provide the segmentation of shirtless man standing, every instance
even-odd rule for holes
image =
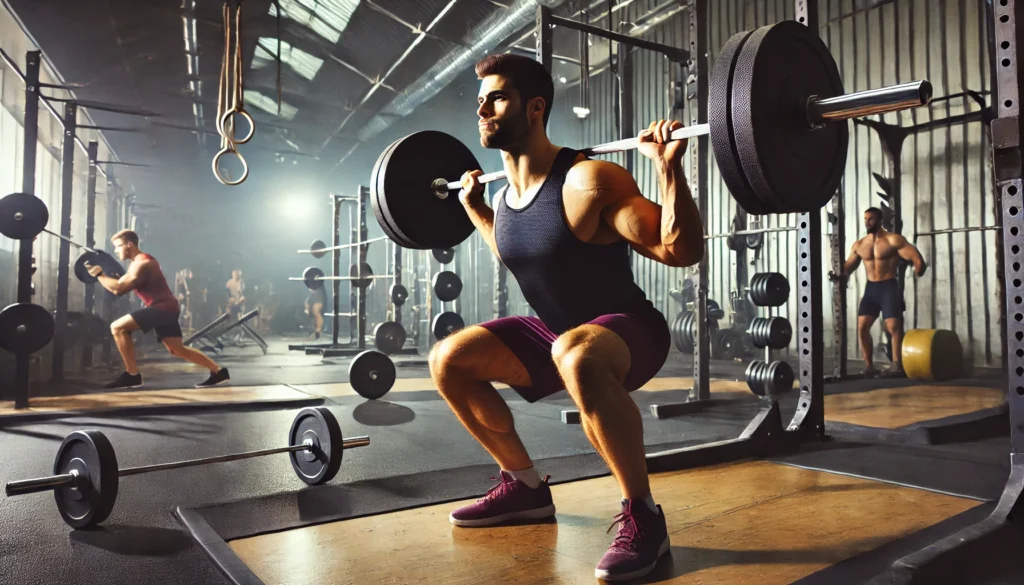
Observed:
[[[897,371],[902,370],[901,349],[903,333],[903,313],[905,306],[897,278],[897,270],[901,261],[908,261],[913,264],[916,277],[921,277],[928,267],[918,250],[901,235],[889,232],[882,228],[882,211],[872,206],[864,212],[864,223],[867,234],[853,244],[849,258],[845,261],[841,277],[849,276],[863,260],[868,282],[858,310],[858,332],[861,349],[865,363],[865,376],[871,377],[876,374],[873,364],[871,329],[880,311],[885,321],[885,326],[891,337],[892,359]],[[829,277],[836,278],[831,272]]]

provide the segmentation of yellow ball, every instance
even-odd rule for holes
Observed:
[[[945,381],[961,375],[963,366],[963,349],[957,334],[953,331],[937,329],[914,329],[906,332],[903,339],[901,352],[904,371],[908,378],[929,381]]]

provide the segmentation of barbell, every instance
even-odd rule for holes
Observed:
[[[733,35],[722,50],[712,71],[709,90],[709,123],[676,129],[670,134],[673,141],[709,135],[721,176],[738,204],[750,214],[803,213],[821,209],[836,192],[844,172],[849,139],[848,126],[832,122],[926,105],[932,98],[932,85],[924,80],[844,95],[837,64],[816,32],[790,20]],[[450,248],[467,239],[475,228],[457,197],[448,196],[461,185],[452,178],[481,167],[469,148],[452,136],[438,131],[415,132],[390,144],[380,155],[371,174],[371,205],[384,233],[400,246],[417,249]],[[634,149],[639,145],[635,137],[582,149],[584,155],[606,154]],[[506,178],[504,170],[481,175],[476,180],[487,183]]]
[[[86,264],[100,266],[104,274],[113,278],[120,278],[124,273],[124,267],[122,263],[106,252],[82,245],[61,234],[48,230],[45,226],[49,219],[48,210],[44,202],[34,195],[25,193],[12,193],[0,199],[0,234],[12,239],[31,239],[42,233],[57,237],[82,250],[83,254],[74,263],[74,275],[85,284],[95,283],[97,278],[89,274]]]
[[[69,526],[79,529],[92,527],[104,521],[112,511],[116,501],[120,477],[238,460],[288,452],[296,476],[309,485],[318,485],[332,480],[340,468],[344,450],[368,445],[370,441],[367,436],[344,439],[338,421],[326,407],[302,409],[294,419],[288,435],[288,446],[213,457],[119,469],[115,451],[108,438],[98,430],[80,430],[72,432],[63,441],[54,460],[52,476],[8,482],[4,491],[8,497],[53,490],[60,515]]]

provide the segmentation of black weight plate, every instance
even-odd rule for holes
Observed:
[[[354,264],[350,265],[349,276],[353,278],[352,285],[361,288],[369,287],[372,283],[374,279],[368,277],[373,275],[372,267],[366,262],[362,262],[359,264]]]
[[[86,263],[95,266],[100,266],[103,270],[103,275],[113,278],[120,278],[124,273],[124,267],[122,263],[108,253],[101,250],[97,250],[94,252],[84,252],[79,256],[74,265],[74,273],[77,279],[86,284],[96,283],[98,278],[89,274]]]
[[[343,434],[336,417],[325,407],[303,408],[296,416],[289,431],[288,445],[298,445],[311,440],[313,445],[311,450],[289,452],[291,464],[299,479],[310,485],[319,485],[329,481],[335,477],[341,466],[343,455]]]
[[[386,354],[391,354],[396,353],[403,348],[406,340],[407,334],[404,328],[401,324],[392,321],[388,321],[378,324],[374,331],[375,347],[380,351]]]
[[[680,352],[687,353],[685,350],[686,346],[683,342],[683,321],[688,311],[680,311],[674,318],[670,327],[670,333],[673,344]]]
[[[718,169],[729,191],[740,206],[750,214],[761,215],[773,211],[759,200],[749,184],[743,171],[733,131],[731,99],[735,61],[750,32],[746,31],[733,35],[727,42],[717,56],[712,72],[709,89],[708,115],[711,142]]]
[[[409,247],[410,243],[404,237],[397,233],[394,228],[390,223],[390,218],[383,214],[383,208],[379,201],[378,194],[384,191],[384,173],[379,172],[387,159],[390,152],[399,141],[397,140],[384,149],[376,162],[371,174],[371,188],[370,199],[374,214],[378,222],[385,234],[394,242],[403,247]]]
[[[66,474],[73,470],[79,473],[75,486],[60,486],[53,491],[59,514],[69,526],[78,529],[93,527],[106,519],[113,509],[117,497],[119,481],[118,465],[115,452],[109,441],[101,432],[94,430],[73,431],[66,437],[59,448],[53,467],[54,475]]]
[[[393,386],[397,377],[395,365],[389,357],[383,353],[373,350],[368,350],[356,355],[349,367],[349,382],[355,391],[364,398],[373,399],[379,398],[388,392]]]
[[[431,325],[431,329],[436,339],[439,341],[464,327],[465,325],[464,321],[458,313],[450,312],[443,312],[436,315],[433,320]]]
[[[764,362],[756,360],[749,363],[745,371],[745,379],[749,388],[755,395],[764,396],[765,391],[762,379]]]
[[[766,366],[762,376],[765,392],[770,395],[776,395],[789,392],[793,389],[794,375],[792,368],[788,362],[780,361],[775,361]]]
[[[311,290],[317,290],[324,287],[324,281],[319,279],[325,276],[324,272],[320,268],[314,267],[307,267],[303,272],[302,276],[304,285]]]
[[[0,199],[0,233],[9,238],[18,240],[25,239],[31,239],[41,233],[48,221],[48,210],[44,202],[34,195],[23,193],[12,193]]]
[[[400,284],[393,284],[389,290],[389,294],[392,301],[396,306],[402,306],[408,297],[408,291],[404,285]]]
[[[443,302],[447,302],[455,300],[459,295],[463,287],[463,283],[456,273],[449,271],[442,271],[435,274],[432,280],[433,291],[438,299]]]
[[[323,257],[327,254],[323,250],[327,247],[325,243],[321,240],[318,239],[313,241],[310,245],[309,250],[311,250],[311,256],[318,259]]]
[[[778,350],[786,348],[789,344],[792,338],[792,327],[788,319],[780,317],[771,317],[766,324],[766,340],[770,348]]]
[[[746,353],[746,349],[743,334],[737,330],[731,329],[724,329],[716,333],[720,336],[717,344],[723,359],[731,360],[743,357]]]
[[[29,303],[15,303],[4,308],[0,313],[0,347],[15,354],[24,354],[36,352],[46,346],[54,335],[55,325],[53,316],[43,307]]]
[[[434,257],[440,264],[445,265],[449,263],[454,259],[455,253],[454,248],[436,248],[432,250],[432,254]]]
[[[410,245],[399,243],[406,247],[417,249],[450,248],[467,239],[475,229],[455,192],[442,200],[434,194],[432,184],[437,179],[456,180],[467,171],[481,168],[471,151],[456,138],[439,131],[420,131],[397,141],[384,155],[376,168],[377,180],[371,182],[377,190],[375,202],[380,208],[379,213],[394,233]]]
[[[765,206],[776,212],[813,212],[825,206],[838,189],[845,168],[849,137],[847,123],[829,123],[818,129],[811,129],[806,120],[806,99],[812,95],[821,99],[844,94],[842,82],[835,60],[816,31],[794,21],[784,21],[757,29],[747,38],[736,59],[730,98],[734,138],[744,173],[752,190]]]

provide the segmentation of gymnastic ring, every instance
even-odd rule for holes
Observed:
[[[223,137],[227,138],[236,144],[244,144],[251,140],[255,132],[255,122],[249,113],[243,109],[228,109],[221,117],[218,121],[218,130]],[[226,136],[224,128],[229,117],[235,114],[243,116],[249,124],[250,128],[247,135],[241,139]],[[231,127],[235,127],[234,122]]]
[[[213,159],[212,164],[213,173],[222,184],[229,186],[235,186],[240,184],[247,179],[249,173],[249,169],[246,161],[243,156],[230,146],[226,146],[217,153]],[[240,178],[236,181],[230,181],[225,179],[221,174],[218,163],[223,156],[229,152],[235,154],[239,159],[243,166],[243,172]]]

